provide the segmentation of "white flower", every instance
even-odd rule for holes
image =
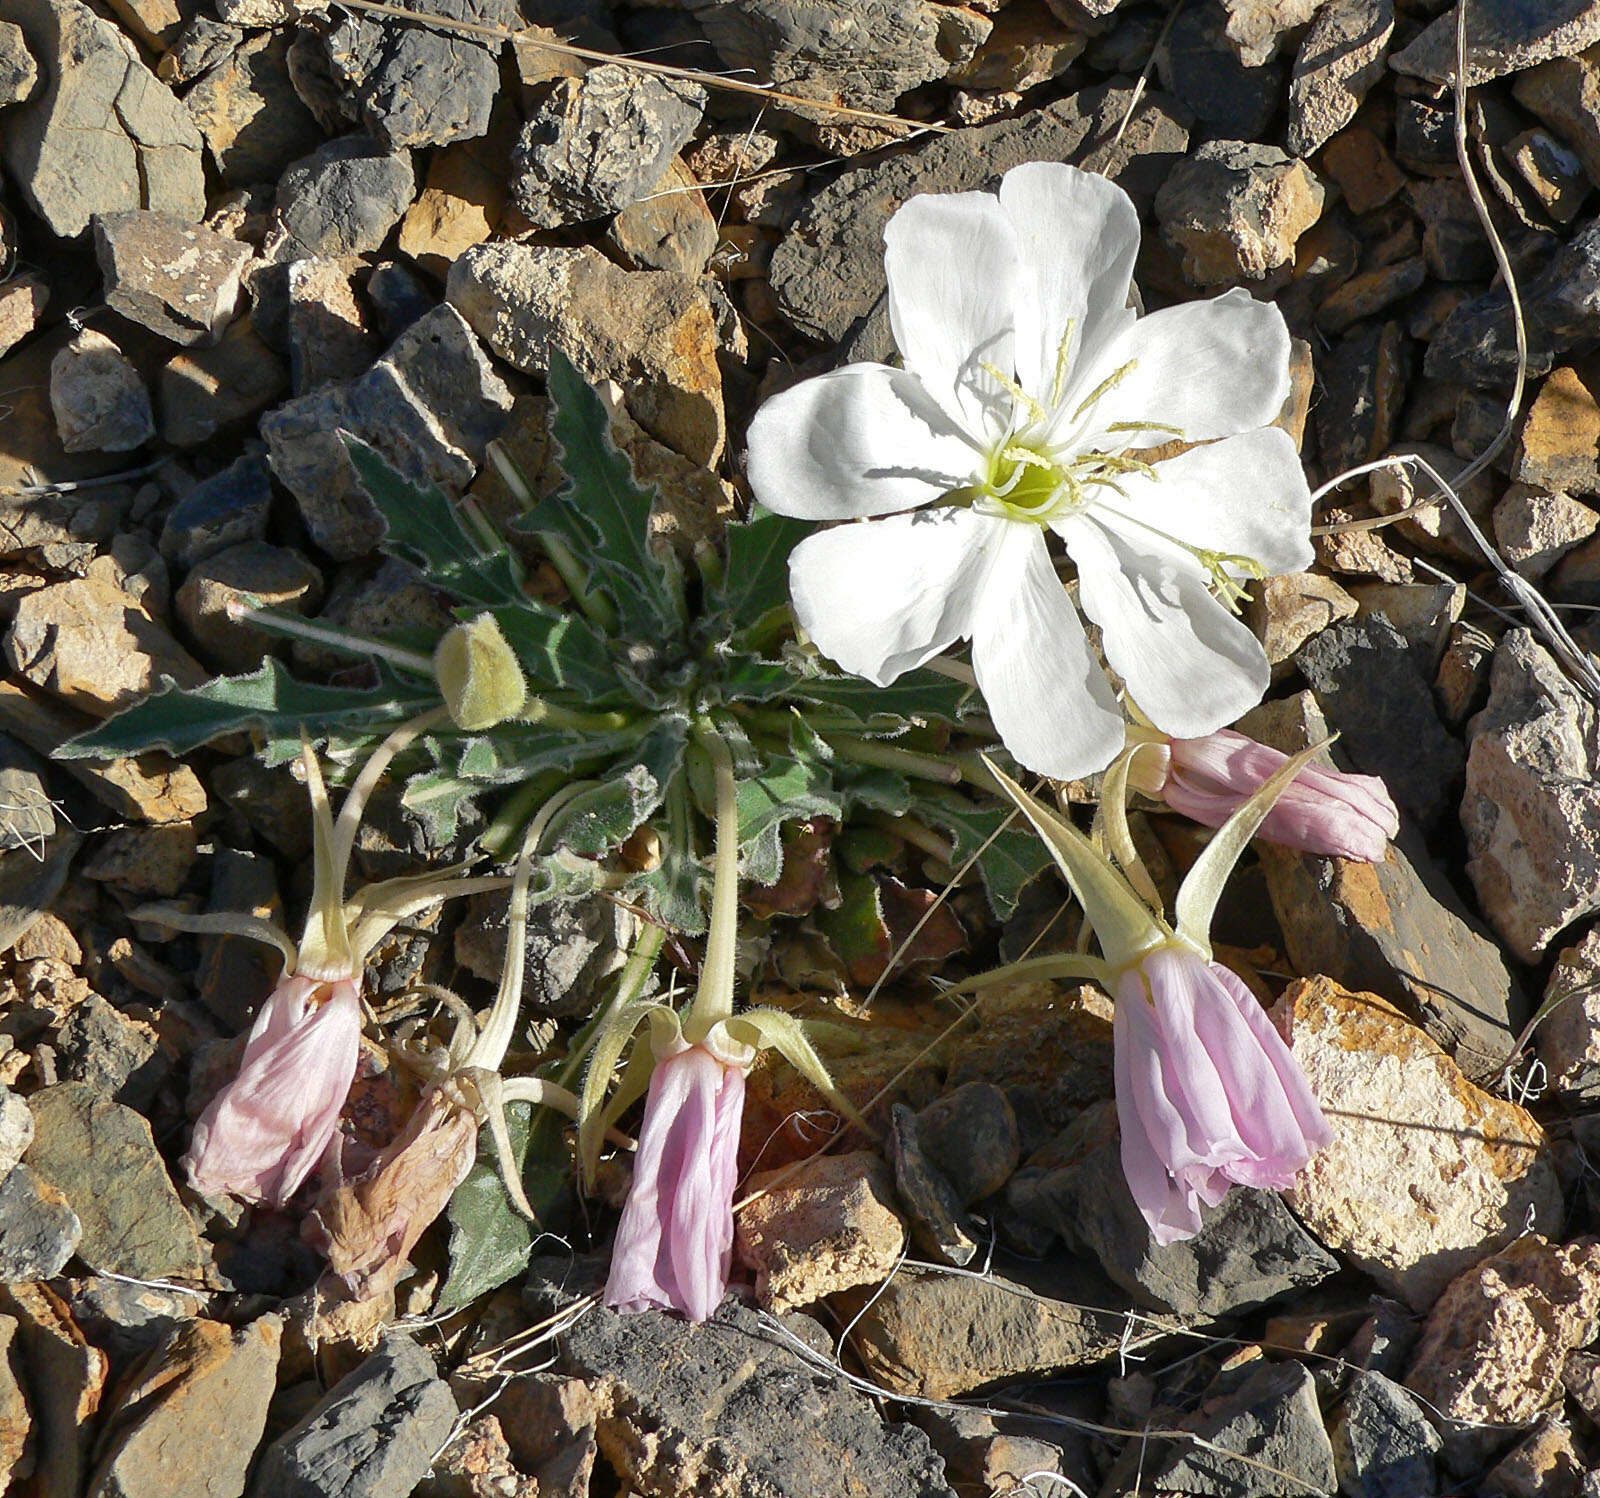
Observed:
[[[1103,768],[1123,744],[1123,717],[1047,550],[1046,531],[1059,535],[1077,571],[1079,606],[1101,630],[1105,657],[1143,713],[1168,735],[1197,738],[1231,722],[1261,699],[1270,675],[1262,647],[1234,613],[1240,579],[1302,569],[1310,563],[1308,487],[1291,437],[1272,423],[1288,395],[1289,334],[1280,312],[1240,291],[1138,317],[1126,305],[1140,235],[1133,203],[1110,181],[1060,164],[1032,163],[1006,173],[998,192],[918,196],[896,212],[885,230],[889,319],[906,368],[861,363],[806,381],[765,403],[749,428],[749,479],[760,502],[782,514],[821,521],[884,517],[811,535],[793,553],[790,582],[797,620],[821,649],[845,669],[882,684],[969,637],[975,674],[1006,747],[1028,768],[1065,779]],[[1138,453],[1177,438],[1200,445],[1152,466]]]

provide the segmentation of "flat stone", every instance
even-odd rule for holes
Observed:
[[[88,1343],[65,1302],[44,1282],[0,1286],[0,1307],[19,1324],[16,1339],[25,1367],[35,1429],[34,1491],[52,1498],[69,1498],[84,1491],[97,1411],[103,1398],[111,1366],[105,1352]]]
[[[1519,958],[1532,963],[1570,922],[1600,911],[1600,720],[1595,709],[1529,631],[1515,628],[1502,636],[1491,671],[1489,704],[1470,724],[1465,794],[1460,811],[1469,849],[1467,868],[1486,918]]]
[[[1494,1253],[1528,1229],[1552,1232],[1562,1219],[1561,1188],[1539,1124],[1525,1110],[1474,1086],[1434,1042],[1377,995],[1351,993],[1322,977],[1294,981],[1273,1012],[1315,1094],[1326,1104],[1334,1141],[1313,1156],[1285,1197],[1298,1216],[1325,1246],[1419,1311],[1430,1307],[1454,1276]]]
[[[1238,44],[1227,34],[1226,21],[1219,5],[1187,7],[1179,13],[1155,54],[1156,73],[1163,86],[1194,114],[1197,123],[1209,137],[1248,141],[1262,135],[1281,106],[1285,70],[1283,64],[1269,65],[1266,58],[1247,63],[1241,59]]]
[[[721,237],[717,221],[706,202],[703,189],[680,159],[675,158],[651,189],[616,215],[606,236],[633,269],[672,271],[692,275],[702,274]]]
[[[62,1272],[82,1238],[83,1228],[61,1192],[39,1177],[27,1164],[16,1164],[0,1181],[0,1284],[52,1279]]]
[[[0,107],[25,101],[32,93],[38,81],[38,66],[28,48],[21,28],[10,22],[0,22]]]
[[[1340,1493],[1349,1498],[1398,1498],[1410,1494],[1422,1495],[1438,1492],[1437,1455],[1442,1443],[1423,1409],[1402,1386],[1376,1371],[1361,1371],[1351,1380],[1330,1433]]]
[[[180,102],[141,62],[136,48],[114,25],[77,0],[9,0],[6,20],[19,26],[46,81],[8,116],[3,148],[12,179],[51,232],[65,239],[81,235],[95,215],[142,207],[196,222],[206,211],[200,135]]]
[[[1122,1167],[1115,1105],[1108,1100],[1089,1109],[1041,1154],[1044,1162],[1023,1167],[1009,1182],[999,1226],[1009,1235],[1018,1235],[1037,1253],[1054,1237],[1101,1268],[1112,1281],[1143,1307],[1201,1321],[1246,1312],[1295,1290],[1307,1288],[1338,1272],[1338,1263],[1296,1221],[1276,1192],[1240,1187],[1232,1188],[1218,1207],[1202,1209],[1202,1229],[1194,1237],[1163,1246],[1156,1244],[1132,1197]]]
[[[1517,136],[1506,146],[1505,152],[1517,174],[1537,198],[1539,205],[1554,223],[1565,225],[1573,221],[1589,198],[1593,185],[1586,172],[1582,159],[1549,131],[1534,128]]]
[[[134,366],[110,339],[92,329],[86,329],[55,355],[50,367],[50,401],[61,443],[66,452],[128,452],[138,450],[155,436],[155,428],[149,393]]]
[[[749,1178],[742,1194],[749,1199],[737,1217],[737,1251],[741,1261],[757,1273],[756,1292],[761,1304],[775,1314],[808,1305],[840,1290],[881,1282],[889,1276],[905,1247],[905,1228],[896,1209],[893,1177],[881,1159],[869,1150],[837,1156],[823,1156],[795,1172],[769,1172]]]
[[[1444,1420],[1444,1457],[1455,1472],[1470,1470],[1504,1440],[1504,1426],[1528,1426],[1562,1392],[1561,1375],[1569,1353],[1593,1340],[1600,1303],[1600,1243],[1588,1237],[1559,1246],[1532,1232],[1456,1276],[1431,1310],[1404,1385]]]
[[[160,534],[159,547],[162,555],[186,570],[219,551],[242,542],[265,539],[272,496],[269,470],[261,457],[249,453],[203,481],[181,498],[169,511]]]
[[[145,1374],[130,1384],[109,1416],[110,1445],[88,1490],[88,1498],[243,1498],[252,1459],[266,1425],[269,1405],[275,1391],[282,1327],[277,1316],[264,1316],[238,1330],[216,1321],[197,1319],[175,1328],[153,1353]]]
[[[1382,206],[1397,196],[1408,182],[1376,134],[1360,125],[1351,125],[1332,137],[1323,148],[1320,163],[1323,172],[1335,182],[1352,212],[1360,215]]]
[[[1540,118],[1578,157],[1591,182],[1600,187],[1600,45],[1570,56],[1558,57],[1517,74],[1511,88],[1517,102]]]
[[[369,137],[349,136],[331,140],[289,166],[278,181],[276,197],[276,229],[266,248],[270,258],[285,261],[308,257],[334,258],[378,250],[415,197],[416,185],[409,151],[390,151]]]
[[[172,342],[184,345],[217,342],[232,318],[239,299],[243,270],[253,255],[249,245],[165,213],[132,211],[97,215],[94,224],[97,260],[105,280],[107,302],[116,310]]]
[[[289,374],[284,364],[248,320],[238,320],[215,347],[194,346],[174,356],[162,367],[156,383],[163,439],[186,449],[202,446],[226,429],[252,420],[289,390]]]
[[[588,381],[617,380],[634,418],[653,436],[695,462],[713,464],[724,446],[725,428],[715,315],[703,287],[693,278],[669,272],[625,272],[592,248],[562,248],[500,242],[470,247],[451,267],[446,296],[494,353],[520,370],[543,374],[551,347],[559,348]]]
[[[1181,106],[1167,96],[1146,91],[1135,108],[1132,87],[1097,86],[1016,118],[932,138],[884,161],[847,170],[809,200],[771,259],[770,282],[783,316],[804,335],[824,344],[837,344],[878,302],[884,290],[882,231],[892,213],[915,193],[992,189],[1005,171],[1028,160],[1064,161],[1111,177],[1148,213],[1154,194],[1189,143]]]
[[[821,1364],[803,1359],[756,1311],[728,1299],[710,1321],[698,1325],[656,1312],[624,1316],[599,1307],[588,1312],[558,1337],[561,1370],[590,1382],[601,1396],[596,1412],[598,1448],[624,1482],[637,1492],[672,1498],[741,1498],[758,1493],[777,1498],[853,1498],[867,1490],[896,1494],[896,1498],[954,1498],[938,1458],[920,1429],[883,1419],[871,1401]],[[790,1315],[783,1324],[789,1336],[814,1347],[822,1329],[806,1318]]]
[[[1530,68],[1549,59],[1570,56],[1600,41],[1600,5],[1593,0],[1540,0],[1533,6],[1522,0],[1488,0],[1472,12],[1467,36],[1466,83],[1469,87]],[[1393,70],[1440,84],[1449,82],[1455,71],[1457,19],[1454,7],[1427,26],[1419,36],[1389,60]]]
[[[431,1467],[434,1454],[449,1433],[459,1412],[448,1386],[439,1377],[432,1357],[407,1335],[389,1331],[375,1353],[334,1386],[296,1425],[269,1445],[261,1457],[251,1491],[258,1498],[383,1498],[410,1493]]]
[[[1393,0],[1335,0],[1322,6],[1299,49],[1290,86],[1286,147],[1291,155],[1308,157],[1352,121],[1373,85],[1384,75],[1384,63],[1395,21]]]
[[[1519,575],[1534,581],[1541,579],[1567,554],[1594,534],[1600,526],[1600,512],[1562,493],[1551,493],[1523,484],[1511,485],[1495,509],[1493,519],[1494,537],[1502,557]]]
[[[31,271],[21,271],[11,276],[0,288],[0,357],[35,330],[49,298],[49,285],[43,276]]]
[[[125,1274],[137,1278],[200,1278],[203,1260],[193,1224],[182,1205],[154,1142],[149,1123],[133,1110],[106,1099],[87,1083],[67,1082],[40,1090],[30,1100],[38,1132],[24,1159],[43,1180],[60,1191],[84,1227],[77,1255],[96,1272]]]

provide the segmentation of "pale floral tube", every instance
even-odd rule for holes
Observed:
[[[353,980],[326,982],[299,976],[283,978],[261,1009],[247,1041],[237,1076],[216,1095],[196,1125],[185,1165],[193,1187],[205,1195],[229,1194],[281,1207],[317,1165],[333,1136],[357,1066],[361,1023],[359,992]]]

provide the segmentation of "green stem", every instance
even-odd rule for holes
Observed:
[[[285,616],[268,609],[251,605],[241,598],[230,601],[226,611],[230,618],[270,633],[326,645],[351,654],[371,655],[385,660],[411,673],[432,679],[434,673],[433,662],[430,656],[354,633],[315,625],[296,616]]]
[[[547,555],[582,612],[602,633],[610,633],[616,626],[615,611],[607,600],[589,588],[589,573],[559,534],[549,531],[539,531],[537,535]]]
[[[958,785],[964,779],[963,769],[955,756],[942,758],[897,748],[883,742],[840,733],[825,733],[821,736],[838,754],[861,763],[900,772],[915,778],[947,785]]]
[[[619,711],[588,713],[562,707],[535,696],[529,698],[517,716],[519,722],[575,731],[601,733],[616,732],[627,728],[633,720],[626,714]]]
[[[916,819],[905,815],[896,816],[885,813],[868,813],[861,820],[884,831],[936,859],[953,866],[955,857],[953,843]]]
[[[519,837],[530,814],[562,784],[566,777],[560,771],[548,771],[522,784],[506,801],[479,838],[479,846],[494,859],[499,860],[505,855],[514,840]]]
[[[722,736],[709,727],[696,734],[696,741],[712,761],[715,790],[715,846],[713,866],[713,889],[709,926],[699,985],[694,999],[685,1017],[685,1035],[692,1041],[702,1038],[716,1023],[733,1015],[733,1008],[738,911],[738,832],[737,785],[731,752]]]
[[[604,1032],[622,1009],[641,994],[664,944],[666,933],[664,928],[647,922],[630,953],[618,980],[616,989],[605,1009],[580,1032],[559,1071],[557,1079],[562,1086],[571,1086],[579,1074],[596,1038]]]

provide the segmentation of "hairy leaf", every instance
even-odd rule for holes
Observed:
[[[931,787],[920,791],[912,811],[952,835],[956,867],[966,862],[993,834],[994,840],[980,856],[977,864],[991,907],[998,919],[1005,920],[1014,912],[1023,889],[1053,862],[1046,846],[1018,816],[995,835],[1012,814],[1010,807],[982,805],[955,791]]]
[[[570,694],[570,703],[589,711],[627,703],[631,699],[626,683],[618,676],[605,640],[580,616],[551,608],[529,597],[515,603],[494,608],[491,612],[528,675],[531,691],[542,696],[557,692]]]
[[[866,728],[899,728],[909,721],[941,721],[954,724],[979,704],[975,690],[940,674],[922,669],[907,672],[885,688],[857,677],[811,675],[797,676],[792,689],[794,695],[852,719]]]
[[[758,508],[747,523],[729,526],[726,537],[726,560],[723,576],[709,592],[709,608],[727,612],[733,634],[763,622],[775,609],[789,604],[789,557],[796,545],[814,528],[810,524]]]

